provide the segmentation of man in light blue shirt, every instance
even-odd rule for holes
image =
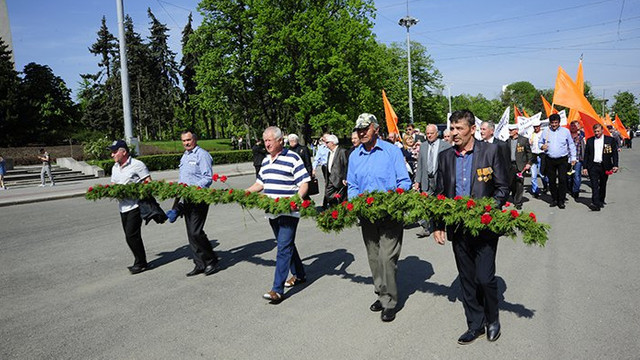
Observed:
[[[350,154],[347,177],[348,189],[348,197],[352,198],[366,192],[394,190],[398,188],[408,191],[411,187],[411,182],[401,150],[394,145],[378,138],[379,125],[375,115],[364,113],[357,118],[355,129],[362,144]],[[383,219],[373,223],[363,218],[360,222],[374,285],[374,289],[378,299],[370,306],[370,310],[376,312],[381,311],[381,320],[385,322],[393,321],[395,317],[398,298],[397,277],[397,263],[400,253],[403,235],[403,223],[390,219]]]
[[[326,144],[326,136],[330,134],[324,134],[320,139],[318,148],[312,164],[312,174],[309,174],[313,177],[315,177],[317,167],[327,164],[329,152],[329,149]]]
[[[193,255],[195,266],[193,270],[185,275],[189,277],[200,274],[211,275],[218,270],[218,259],[204,230],[204,226],[210,205],[203,203],[194,203],[185,200],[181,203],[174,205],[174,209],[170,210],[167,214],[171,223],[175,220],[179,213],[184,216],[188,239]],[[197,136],[192,130],[182,131],[181,138],[185,151],[180,161],[179,170],[179,181],[184,184],[198,186],[204,188],[209,187],[212,182],[212,157],[207,151],[197,146]]]
[[[552,114],[549,118],[549,127],[544,131],[538,142],[542,151],[546,152],[546,163],[545,174],[549,180],[549,186],[552,198],[550,207],[558,206],[561,210],[565,208],[565,198],[567,190],[567,175],[569,168],[569,161],[573,167],[576,162],[576,147],[570,132],[567,128],[560,127],[560,116],[557,114]]]

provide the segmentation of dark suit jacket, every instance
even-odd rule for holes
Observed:
[[[347,163],[346,150],[342,148],[338,147],[335,152],[333,162],[329,174],[327,178],[327,165],[322,166],[324,177],[329,180],[326,183],[326,191],[325,196],[331,200],[336,193],[341,194],[341,202],[346,199],[347,193],[347,187],[341,181],[346,180],[347,168]]]
[[[609,136],[604,135],[604,141],[602,159],[602,165],[605,171],[610,170],[614,167],[618,167],[618,146],[617,142],[614,138]],[[585,166],[588,169],[592,168],[594,164],[594,141],[595,137],[590,137],[592,138],[587,139],[584,156]]]
[[[521,172],[526,165],[527,164],[533,164],[533,155],[530,146],[529,141],[526,137],[519,135],[517,139],[518,140],[514,140],[510,138],[506,141],[509,152],[509,159],[511,163],[511,143],[514,141],[517,141],[515,159],[516,163],[516,168],[517,172]]]
[[[435,190],[435,176],[430,183],[427,171],[428,157],[429,146],[427,142],[423,142],[421,145],[419,154],[417,167],[414,182],[420,183],[421,190],[428,193],[433,193]],[[440,154],[445,150],[451,147],[451,145],[442,139],[439,139],[435,141],[439,143],[438,148],[438,156],[436,156],[436,162]],[[435,166],[435,170],[437,173],[438,164],[436,163]]]
[[[290,147],[289,149],[295,152],[300,156],[307,171],[310,177],[311,175],[312,177],[312,162],[310,153],[309,149],[305,146],[298,144],[294,147]]]
[[[493,197],[500,207],[505,203],[509,193],[509,182],[507,170],[503,156],[497,144],[492,144],[479,141],[474,141],[473,158],[471,170],[471,190],[470,194],[471,198]],[[450,199],[456,197],[456,148],[452,147],[439,154],[437,176],[436,194],[443,194]],[[478,181],[477,169],[489,169],[493,170],[491,176],[485,181]],[[436,228],[443,229],[444,224],[436,224]]]
[[[508,169],[511,161],[510,158],[510,148],[507,143],[508,142],[504,141],[494,138],[494,142],[492,142],[498,146],[499,152],[502,156],[503,160],[504,158],[506,168]]]

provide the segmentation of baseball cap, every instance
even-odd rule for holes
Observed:
[[[518,129],[518,125],[516,124],[509,124],[508,126],[508,130],[516,130]]]
[[[371,114],[367,113],[362,113],[364,114],[360,114],[356,121],[355,127],[354,128],[355,130],[360,129],[367,128],[371,123],[378,125],[378,122],[375,116]]]
[[[538,119],[536,119],[532,121],[532,126],[541,126],[541,121]]]
[[[114,151],[119,150],[117,149],[122,148],[126,149],[127,152],[129,152],[129,149],[127,143],[123,140],[115,140],[111,145],[107,147],[109,150]]]

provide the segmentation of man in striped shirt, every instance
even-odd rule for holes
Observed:
[[[283,134],[279,128],[273,126],[267,128],[263,134],[264,144],[269,155],[264,159],[256,181],[247,191],[254,192],[262,191],[266,195],[272,198],[284,198],[293,196],[297,194],[302,198],[306,195],[310,177],[299,154],[284,148]],[[284,287],[290,287],[306,282],[305,273],[303,265],[295,245],[295,235],[300,216],[298,211],[279,215],[266,214],[274,233],[277,243],[276,269],[272,289],[262,296],[274,304],[283,301]],[[290,270],[293,276],[287,281],[286,279]]]

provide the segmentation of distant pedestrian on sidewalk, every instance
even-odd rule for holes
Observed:
[[[118,201],[121,220],[127,243],[134,256],[134,264],[128,268],[131,274],[137,274],[146,270],[148,266],[144,247],[141,235],[141,231],[142,219],[138,199],[122,199]],[[118,184],[141,183],[152,179],[145,164],[138,160],[131,157],[128,146],[124,140],[118,140],[113,142],[108,148],[111,152],[111,157],[114,161],[114,165],[112,169],[111,184]]]
[[[4,158],[0,154],[0,190],[5,190],[6,188],[4,182],[4,177],[6,174],[6,162]]]
[[[50,186],[55,186],[55,181],[52,174],[51,165],[51,161],[49,153],[44,150],[46,149],[42,148],[39,150],[40,154],[37,158],[42,161],[42,167],[40,176],[41,182],[40,187],[45,187],[45,171],[50,181]]]

